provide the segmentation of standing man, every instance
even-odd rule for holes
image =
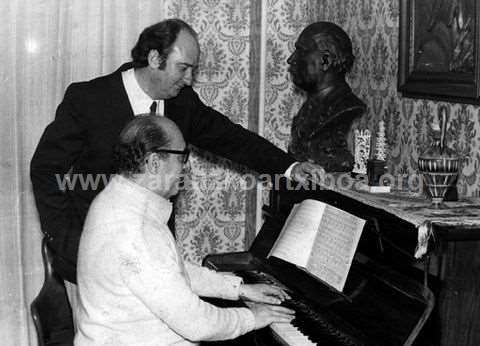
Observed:
[[[321,180],[323,173],[322,167],[305,162],[299,164],[290,156],[263,138],[233,123],[220,113],[202,103],[191,87],[194,69],[197,68],[200,51],[196,33],[189,25],[178,19],[169,19],[146,28],[141,34],[131,53],[132,63],[125,64],[113,73],[87,82],[73,83],[67,89],[63,100],[58,107],[54,121],[49,124],[41,138],[31,163],[31,178],[42,229],[54,254],[53,268],[66,280],[75,283],[78,245],[83,224],[91,201],[104,187],[103,180],[112,173],[113,145],[123,127],[137,115],[148,112],[169,118],[177,124],[187,142],[246,166],[260,173],[283,174],[301,182],[308,178]],[[98,182],[98,186],[79,184],[80,178]],[[61,188],[68,176],[74,188]]]
[[[342,28],[331,22],[317,22],[308,26],[303,30],[295,44],[295,50],[287,61],[290,66],[289,70],[295,85],[307,93],[307,99],[293,120],[291,131],[291,140],[288,150],[299,161],[309,160],[322,165],[328,171],[340,172],[353,170],[353,146],[348,137],[353,121],[363,115],[366,110],[365,104],[357,97],[353,93],[345,79],[345,75],[352,67],[354,60],[351,40]]]
[[[254,329],[262,328],[273,322],[291,322],[294,311],[277,305],[289,296],[280,288],[264,284],[254,285],[243,284],[241,278],[231,275],[225,275],[183,261],[167,222],[172,211],[172,205],[169,199],[178,192],[179,178],[188,159],[189,150],[178,127],[166,117],[144,116],[132,120],[121,133],[115,156],[119,173],[113,177],[102,192],[94,200],[89,210],[81,237],[78,259],[78,285],[80,296],[78,312],[78,331],[75,337],[75,345],[191,345],[196,342],[233,339]],[[199,299],[199,295],[236,300],[240,297],[263,304],[253,304],[251,308],[218,308]]]

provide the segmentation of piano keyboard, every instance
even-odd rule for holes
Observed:
[[[318,345],[308,339],[308,337],[301,333],[299,329],[294,326],[290,323],[273,323],[269,326],[275,335],[277,337],[285,343],[290,346],[311,346]]]
[[[262,283],[273,284],[286,290],[290,296],[290,299],[283,302],[282,305],[295,311],[295,317],[291,323],[275,323],[270,326],[272,330],[278,337],[283,342],[290,346],[317,345],[361,345],[362,343],[350,338],[350,336],[340,332],[330,320],[327,313],[314,310],[309,305],[302,297],[288,288],[273,276],[267,273],[259,271],[242,271],[235,274],[242,276],[246,283]],[[340,324],[340,321],[335,322]]]
[[[318,345],[313,342],[296,327],[291,323],[271,323],[270,328],[274,334],[274,336],[282,342],[290,346],[313,346]],[[243,272],[242,275],[247,282],[251,280],[257,283],[263,283],[272,284],[285,290],[289,292],[290,290],[274,277],[270,275],[263,272],[257,271],[253,271],[249,272]],[[294,307],[290,306],[288,307],[296,310]],[[249,306],[248,302],[245,303]]]
[[[270,328],[274,334],[275,337],[283,343],[285,343],[289,346],[313,346],[318,345],[310,341],[307,336],[306,336],[296,327],[291,323],[271,323]],[[253,303],[247,302],[244,303],[249,306]]]

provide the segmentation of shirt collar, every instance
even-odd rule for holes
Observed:
[[[124,196],[128,202],[128,208],[133,208],[147,217],[153,218],[163,224],[166,224],[172,212],[172,204],[169,200],[138,184],[120,175],[114,175],[109,184],[109,189],[116,190],[119,198]]]
[[[134,115],[144,114],[150,112],[150,106],[154,100],[149,96],[144,92],[138,83],[135,76],[134,70],[135,69],[131,68],[122,72],[122,80]],[[164,115],[164,100],[155,100],[158,104],[156,114],[160,115]]]

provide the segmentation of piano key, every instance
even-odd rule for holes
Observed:
[[[295,311],[295,318],[286,328],[287,332],[277,336],[281,340],[285,337],[289,337],[294,334],[294,340],[297,336],[302,341],[297,345],[304,345],[301,343],[308,339],[307,345],[314,345],[318,344],[331,345],[359,345],[363,343],[358,343],[347,334],[337,329],[329,320],[327,311],[322,312],[312,309],[309,305],[309,303],[299,294],[289,289],[290,299],[284,301],[281,305],[291,309]],[[237,272],[237,274],[243,277],[244,281],[250,283],[268,283],[286,287],[272,275],[259,271]],[[291,344],[284,340],[289,346]]]
[[[308,339],[308,337],[303,334],[294,326],[290,323],[271,323],[270,327],[273,333],[281,340],[290,346],[307,346],[318,345]]]
[[[272,323],[269,327],[278,339],[290,346],[305,346],[318,345],[308,339],[308,337],[303,334],[299,329],[290,323]],[[254,303],[246,301],[245,303],[248,307],[252,307]]]

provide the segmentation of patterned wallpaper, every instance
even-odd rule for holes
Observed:
[[[387,127],[390,146],[389,171],[395,174],[409,174],[416,173],[418,156],[431,144],[431,124],[437,121],[438,106],[445,103],[417,99],[403,98],[396,90],[397,84],[398,50],[399,0],[370,0],[356,1],[352,0],[340,1],[329,0],[321,2],[319,12],[324,20],[330,20],[340,23],[351,36],[356,50],[358,61],[350,79],[356,91],[368,104],[369,110],[362,122],[363,126],[374,129],[379,120],[385,120]],[[446,103],[450,120],[447,138],[451,146],[462,157],[463,163],[457,186],[459,195],[466,196],[480,196],[479,184],[480,177],[477,173],[480,160],[480,107],[471,105]]]
[[[250,0],[231,1],[227,0],[205,0],[201,1],[187,0],[167,1],[167,17],[180,17],[190,24],[198,32],[201,49],[200,64],[194,87],[203,101],[224,114],[233,121],[247,127],[248,123],[248,99],[250,35]],[[191,160],[191,173],[192,187],[178,196],[176,206],[176,229],[177,241],[185,259],[198,263],[209,253],[240,251],[244,249],[245,237],[245,219],[246,211],[245,202],[246,192],[243,188],[245,182],[241,176],[244,168],[204,152],[196,150]]]
[[[316,20],[325,20],[334,22],[343,27],[352,39],[356,60],[348,80],[354,91],[368,105],[368,111],[357,126],[375,131],[379,120],[385,120],[390,149],[388,161],[390,173],[397,175],[410,175],[416,173],[418,155],[428,147],[431,140],[431,124],[437,120],[438,107],[441,103],[433,101],[403,98],[397,91],[399,0],[331,0],[315,1],[306,2],[318,4]],[[265,133],[267,137],[282,147],[287,147],[291,120],[302,97],[292,93],[285,66],[279,62],[292,52],[295,38],[295,26],[298,21],[291,19],[293,11],[289,11],[294,1],[270,1],[273,5],[270,11],[269,23],[282,23],[269,32],[270,50],[267,59],[271,62],[267,74],[272,92],[267,93],[267,102],[270,106],[265,121]],[[480,196],[480,177],[477,173],[480,160],[480,107],[471,105],[446,103],[450,120],[447,140],[463,159],[463,164],[457,185],[459,196]],[[284,34],[287,28],[289,34]]]
[[[295,42],[300,33],[307,25],[316,21],[319,16],[317,2],[309,0],[294,1],[276,0],[267,0],[266,5],[266,54],[265,81],[265,107],[263,136],[282,149],[286,150],[290,139],[290,128],[293,117],[298,111],[304,100],[303,92],[295,87],[291,81],[288,69],[287,59],[293,51]],[[269,204],[269,186],[262,186],[262,204]]]
[[[198,33],[201,49],[200,66],[194,87],[204,102],[222,112],[233,121],[248,128],[249,84],[249,63],[251,27],[257,23],[250,23],[251,0],[204,0],[200,1],[186,0],[167,1],[167,17],[179,17],[190,23]],[[191,176],[194,188],[180,194],[177,199],[176,208],[176,227],[177,240],[185,258],[198,263],[209,253],[240,251],[245,249],[246,201],[245,181],[241,178],[246,169],[230,162],[197,150],[191,160]],[[292,50],[294,39],[305,25],[313,21],[317,8],[305,0],[288,2],[275,0],[268,0],[266,4],[267,16],[267,54],[265,104],[265,136],[280,147],[288,140],[291,118],[301,104],[301,98],[295,93],[289,80],[285,78],[287,53]],[[276,117],[271,115],[279,111],[287,116]]]
[[[292,119],[300,107],[303,101],[303,96],[300,90],[294,88],[287,70],[288,66],[286,61],[294,49],[295,40],[306,25],[315,21],[316,13],[311,7],[312,1],[291,1],[267,0],[267,7],[266,67],[265,76],[265,97],[264,136],[282,149],[286,149],[290,136],[290,127]]]
[[[291,122],[303,101],[303,94],[294,89],[287,71],[286,60],[293,50],[295,41],[301,31],[307,24],[319,20],[332,21],[342,26],[352,39],[356,61],[348,79],[354,91],[368,106],[367,113],[357,126],[374,131],[379,120],[385,120],[389,145],[389,172],[396,175],[410,175],[416,173],[418,155],[430,144],[430,125],[435,122],[439,102],[402,98],[397,91],[399,0],[266,0],[266,26],[265,111],[262,130],[265,137],[282,148],[286,148],[289,142]],[[195,87],[203,100],[243,126],[248,127],[249,88],[250,12],[251,1],[245,0],[169,0],[167,4],[169,18],[174,16],[186,19],[199,33],[202,51],[200,68]],[[207,253],[243,250],[245,243],[245,183],[241,177],[244,168],[197,151],[192,161],[192,175],[195,187],[178,198],[176,227],[178,240],[186,258],[199,262]],[[478,168],[480,161],[480,106],[447,103],[450,125],[447,138],[464,160],[458,183],[458,194],[465,196],[480,196]]]

